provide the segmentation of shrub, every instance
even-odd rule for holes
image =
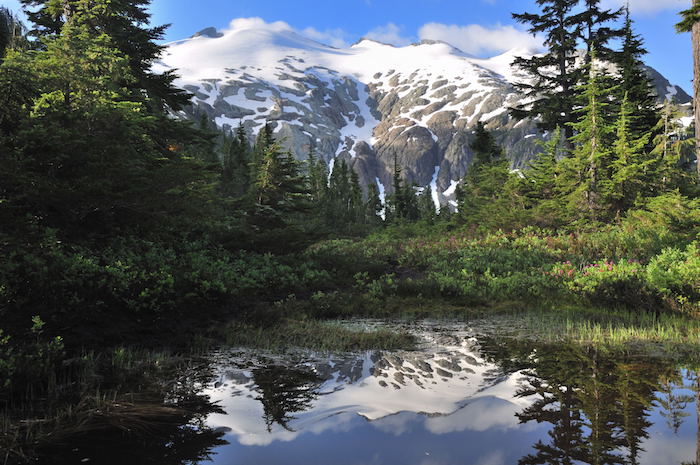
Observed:
[[[684,251],[677,248],[667,248],[650,262],[646,271],[646,278],[651,286],[660,293],[682,299],[689,299],[694,302],[700,301],[700,246],[699,242],[693,242]]]
[[[570,263],[562,263],[555,266],[549,274],[561,280],[568,289],[576,294],[585,298],[594,304],[617,305],[658,309],[659,301],[646,283],[643,265],[636,261],[629,261],[624,259],[616,263],[605,260],[596,262],[585,266],[581,269],[577,269]]]

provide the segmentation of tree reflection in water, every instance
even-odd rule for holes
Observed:
[[[272,427],[276,423],[288,431],[294,431],[288,424],[296,418],[292,414],[299,412],[303,412],[311,408],[318,395],[317,390],[321,382],[320,378],[313,372],[306,368],[291,368],[280,365],[272,365],[253,369],[253,376],[259,395],[256,399],[262,403],[264,411],[263,417],[269,433],[272,431]]]
[[[517,415],[521,423],[535,422],[552,424],[547,439],[541,439],[533,446],[534,452],[520,459],[519,465],[553,464],[560,465],[583,463],[594,465],[638,464],[644,441],[649,438],[650,416],[653,409],[658,406],[672,429],[676,432],[687,416],[682,410],[696,398],[677,393],[677,388],[683,387],[684,372],[675,361],[668,359],[645,359],[620,351],[604,350],[572,344],[544,345],[535,346],[526,342],[482,339],[482,346],[491,359],[510,372],[521,370],[525,376],[517,397],[534,397],[534,402]],[[700,454],[700,422],[698,428],[698,454]]]

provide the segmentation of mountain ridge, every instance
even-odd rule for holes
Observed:
[[[285,147],[303,159],[312,146],[332,169],[338,158],[346,160],[358,173],[364,185],[375,181],[382,192],[389,192],[395,157],[407,181],[437,189],[436,203],[443,204],[453,199],[454,183],[467,172],[472,156],[469,144],[476,121],[484,121],[509,154],[513,168],[523,167],[538,150],[538,142],[542,137],[533,121],[515,121],[506,110],[523,100],[513,85],[524,77],[509,65],[514,57],[531,51],[516,48],[490,58],[474,58],[444,41],[430,41],[399,47],[364,38],[346,49],[335,48],[304,36],[280,23],[262,25],[242,25],[222,32],[208,27],[188,39],[170,43],[156,69],[176,69],[180,77],[176,83],[194,94],[193,103],[181,116],[195,119],[203,113],[221,129],[231,129],[243,124],[251,137],[267,122],[271,123]],[[648,68],[661,99],[675,97],[683,104],[691,99],[683,89],[670,83],[658,71]]]

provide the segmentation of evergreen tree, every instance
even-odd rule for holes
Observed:
[[[283,152],[278,144],[274,143],[262,153],[262,158],[255,182],[256,204],[258,211],[258,217],[271,226],[282,226],[288,219],[289,214],[306,210],[309,206],[309,195],[304,177],[300,170],[299,163],[290,152]]]
[[[311,146],[309,152],[307,162],[307,169],[312,202],[321,210],[323,209],[323,202],[326,200],[328,188],[328,178],[326,165],[323,159],[319,157],[317,159],[315,150],[313,146]]]
[[[501,147],[497,145],[491,133],[485,129],[483,123],[478,122],[475,131],[475,136],[470,146],[474,154],[473,161],[457,192],[459,215],[464,221],[477,223],[494,213],[487,213],[486,209],[496,208],[496,203],[503,198],[504,188],[510,177],[509,162],[503,155]]]
[[[162,111],[167,108],[176,111],[189,103],[189,94],[173,85],[176,76],[172,70],[162,73],[153,71],[153,64],[161,55],[166,46],[158,44],[164,37],[164,33],[168,26],[147,27],[151,21],[148,10],[151,0],[112,0],[108,2],[100,2],[98,9],[85,0],[20,0],[28,17],[35,27],[30,33],[39,39],[41,44],[45,38],[55,37],[72,15],[82,8],[91,7],[93,16],[89,26],[93,31],[109,35],[114,46],[127,60],[130,71],[130,79],[119,81],[129,91],[130,99],[144,103],[144,109],[154,116],[165,116]]]
[[[365,212],[366,222],[369,224],[375,224],[381,222],[381,214],[384,209],[380,196],[379,187],[374,183],[370,183],[368,186],[368,190],[367,199],[365,203]]]
[[[590,219],[603,219],[607,212],[604,194],[610,190],[610,177],[611,151],[614,129],[609,119],[609,104],[608,96],[612,90],[603,86],[602,72],[592,65],[588,66],[588,83],[582,86],[582,98],[586,104],[577,112],[580,116],[578,121],[570,126],[576,131],[576,135],[571,139],[575,146],[571,159],[564,161],[565,175],[559,178],[562,191],[569,192],[568,199],[573,214],[583,210]],[[596,59],[593,53],[593,64]]]
[[[649,133],[638,139],[634,139],[630,128],[633,120],[633,109],[626,94],[622,102],[620,114],[616,126],[616,137],[612,152],[613,159],[611,167],[612,171],[610,190],[607,194],[611,201],[612,210],[616,218],[620,219],[622,213],[631,208],[642,193],[646,185],[653,181],[649,176],[649,172],[651,161],[649,157],[645,156],[644,149],[648,142]]]
[[[363,194],[358,175],[354,169],[350,169],[350,186],[349,209],[349,218],[355,222],[363,222],[365,213]]]
[[[481,164],[489,163],[502,155],[502,148],[496,143],[492,134],[486,129],[484,124],[482,121],[478,121],[474,133],[474,138],[470,145],[471,150],[474,154],[474,163]]]
[[[27,17],[34,27],[28,32],[33,36],[40,40],[56,36],[60,33],[65,22],[70,14],[74,0],[55,1],[45,0],[20,0],[24,11]]]
[[[265,155],[269,148],[275,146],[276,142],[273,134],[273,130],[270,124],[266,123],[260,131],[259,131],[254,144],[250,160],[249,171],[249,178],[254,182],[251,182],[251,194],[254,199],[256,195],[255,193],[257,184],[254,180],[258,179],[258,174],[264,159]]]
[[[517,182],[513,186],[514,193],[522,197],[523,210],[529,210],[530,221],[542,227],[558,226],[561,222],[562,214],[561,196],[558,190],[558,179],[560,175],[561,168],[558,161],[563,158],[562,137],[563,132],[558,128],[551,133],[549,140],[541,144],[542,150],[529,164],[528,169],[521,173]]]
[[[560,128],[556,128],[551,134],[550,138],[543,146],[544,150],[534,160],[530,162],[526,177],[527,183],[529,187],[529,195],[533,198],[539,200],[546,200],[553,199],[556,194],[556,188],[558,173],[558,160],[562,157],[561,142],[562,132]]]
[[[575,97],[575,87],[581,80],[581,70],[576,69],[576,49],[580,28],[580,19],[571,13],[579,0],[536,0],[542,9],[541,14],[512,14],[514,19],[529,26],[529,32],[534,35],[543,34],[545,38],[546,53],[529,58],[517,57],[513,64],[527,74],[531,79],[527,82],[517,83],[516,87],[523,93],[527,103],[511,109],[511,113],[518,118],[540,118],[538,124],[541,129],[552,130],[559,126],[564,128],[567,141],[573,134],[573,128],[569,125],[576,120],[573,110],[576,106]]]
[[[433,198],[433,194],[432,187],[429,185],[423,189],[418,198],[418,209],[420,218],[430,223],[434,222],[437,216],[436,206]]]
[[[25,37],[26,31],[24,26],[18,18],[8,9],[4,7],[0,7],[0,64],[7,51],[11,49],[25,48],[27,44]]]
[[[198,128],[200,136],[199,141],[196,145],[195,152],[196,157],[205,163],[211,164],[213,166],[220,166],[221,161],[217,152],[215,139],[218,134],[218,130],[216,127],[212,127],[208,116],[205,112],[201,112],[199,116],[199,124]]]
[[[222,136],[224,140],[222,144],[223,148],[221,178],[222,185],[226,185],[231,186],[234,174],[234,166],[232,153],[237,150],[237,141],[234,134],[224,132]]]
[[[401,216],[404,219],[410,221],[417,221],[420,217],[420,213],[417,194],[418,186],[414,183],[410,184],[404,183],[402,196],[404,203],[403,210]]]
[[[240,186],[239,191],[241,194],[246,192],[251,182],[249,166],[250,164],[251,149],[247,133],[242,123],[238,127],[235,134],[236,147],[236,151],[232,153],[232,157],[235,170],[234,181]]]
[[[222,183],[226,186],[225,191],[239,197],[250,190],[250,148],[247,135],[245,129],[241,124],[224,146],[224,151],[222,175]]]
[[[681,113],[678,106],[667,100],[661,111],[661,116],[656,126],[652,132],[655,136],[653,140],[651,155],[653,159],[652,171],[656,174],[650,186],[652,195],[658,195],[683,186],[685,175],[681,168],[683,160],[688,153],[692,155],[694,147],[694,140],[686,133],[686,129],[681,122]]]
[[[392,195],[387,199],[386,208],[386,221],[394,221],[405,218],[407,208],[406,207],[406,190],[401,175],[401,170],[396,156],[394,156],[394,167],[392,179]]]
[[[349,223],[351,218],[350,211],[351,185],[348,166],[345,160],[336,160],[329,180],[327,208],[326,215],[329,221],[330,225],[343,228]]]
[[[612,61],[617,64],[619,71],[619,86],[616,93],[617,101],[621,102],[626,97],[634,115],[629,127],[632,137],[639,138],[648,133],[652,132],[659,119],[659,106],[657,102],[652,82],[644,67],[642,58],[647,52],[644,48],[642,38],[634,32],[632,20],[629,13],[629,9],[625,8],[625,19],[622,31],[622,46],[621,51],[615,54]]]
[[[579,32],[582,36],[586,47],[586,64],[590,63],[592,59],[591,51],[595,50],[598,57],[605,61],[611,61],[615,53],[607,44],[613,39],[622,37],[624,31],[605,25],[609,23],[617,21],[621,16],[623,12],[623,8],[616,10],[605,10],[600,8],[600,0],[584,0],[584,11],[574,17],[574,22],[578,24]]]
[[[121,83],[133,80],[131,65],[108,34],[93,27],[111,3],[106,0],[73,3],[70,18],[62,26],[58,35],[42,38],[42,48],[35,53],[12,54],[2,63],[0,73],[10,89],[27,89],[24,108],[32,108],[31,113],[12,114],[11,119],[19,115],[15,125],[5,125],[3,117],[0,139],[3,153],[12,153],[14,157],[1,159],[0,173],[15,213],[29,212],[46,226],[56,228],[64,233],[73,229],[87,237],[99,231],[112,231],[134,228],[145,229],[157,222],[163,229],[168,222],[184,220],[183,212],[191,213],[193,219],[209,211],[190,194],[210,186],[210,174],[190,158],[184,147],[193,128],[170,118],[150,115],[143,101],[138,99]],[[14,79],[24,79],[33,76],[30,88]]]

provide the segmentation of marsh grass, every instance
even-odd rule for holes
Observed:
[[[375,349],[391,350],[408,349],[415,347],[416,337],[402,330],[394,330],[378,326],[363,324],[351,324],[341,321],[291,320],[284,320],[269,326],[262,326],[239,322],[232,323],[223,330],[226,342],[229,346],[239,346],[260,348],[277,351],[283,351],[294,348],[302,348],[326,351],[359,351]]]
[[[48,445],[69,441],[73,437],[82,436],[101,431],[114,431],[122,433],[147,435],[154,434],[163,427],[183,424],[198,408],[192,408],[195,390],[188,391],[189,384],[181,381],[192,377],[190,373],[197,372],[200,377],[207,374],[206,368],[195,356],[174,354],[166,350],[156,351],[138,348],[120,347],[101,352],[86,352],[79,356],[64,360],[42,379],[38,379],[31,385],[24,385],[21,390],[9,388],[0,394],[0,459],[0,465],[30,461],[39,449]]]
[[[528,339],[544,342],[573,342],[585,345],[595,345],[601,347],[610,347],[643,349],[648,352],[662,352],[668,355],[698,353],[700,349],[700,319],[689,315],[674,313],[637,312],[624,309],[598,309],[573,306],[554,310],[547,309],[505,313],[484,318],[475,326],[480,330],[504,336]]]

